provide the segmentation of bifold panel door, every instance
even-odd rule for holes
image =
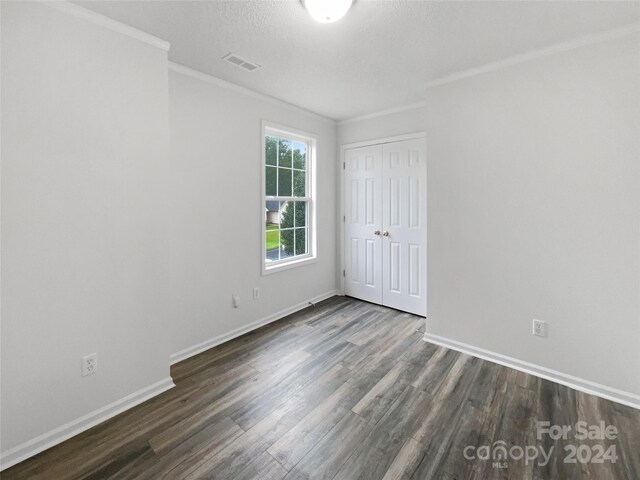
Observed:
[[[346,293],[351,296],[382,305],[382,247],[381,236],[382,214],[382,148],[378,146],[347,150],[345,160],[345,258],[345,269]]]
[[[345,289],[347,295],[423,316],[426,312],[426,150],[424,138],[346,150],[345,162]]]
[[[417,139],[400,142],[384,144],[382,148],[383,178],[382,196],[383,202],[383,248],[383,305],[420,315],[426,316],[426,165],[424,139]]]

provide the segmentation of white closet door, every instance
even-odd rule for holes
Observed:
[[[345,157],[345,294],[379,304],[383,304],[382,291],[382,242],[380,233],[382,224],[382,147],[377,145],[346,150]]]
[[[383,184],[382,188],[383,270],[383,305],[419,315],[426,316],[426,147],[424,138],[384,144],[382,156],[382,172]]]

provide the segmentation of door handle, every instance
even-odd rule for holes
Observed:
[[[378,236],[380,235],[380,230],[375,230],[373,233]]]
[[[382,235],[386,237],[390,236],[389,235],[389,232],[386,230],[384,230]]]

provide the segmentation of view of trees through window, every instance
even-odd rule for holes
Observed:
[[[266,135],[265,140],[265,230],[266,234],[265,243],[266,259],[269,263],[297,256],[309,254],[308,239],[309,228],[308,215],[309,206],[308,189],[308,144],[271,135]]]

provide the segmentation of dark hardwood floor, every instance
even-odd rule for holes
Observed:
[[[338,479],[342,480],[411,479],[640,479],[640,411],[422,341],[424,319],[352,299],[336,297],[175,365],[172,370],[176,388],[1,473],[1,479],[190,479],[267,480]],[[597,425],[602,421],[617,428],[617,439],[576,439],[574,428],[565,439],[537,438],[537,421],[548,421],[552,425]],[[602,452],[613,454],[612,445],[618,460],[579,462]],[[501,451],[501,446],[508,450],[507,460],[485,460],[486,455]],[[571,451],[576,450],[576,463],[564,463]],[[527,461],[519,455],[526,452],[532,457],[535,449],[538,459]],[[541,449],[550,459],[543,463]]]

